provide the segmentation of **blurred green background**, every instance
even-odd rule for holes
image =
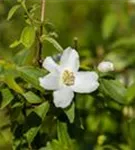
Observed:
[[[118,1],[110,0],[47,0],[45,17],[47,22],[52,25],[47,28],[53,32],[55,31],[58,35],[57,40],[63,48],[70,46],[75,47],[75,39],[77,38],[77,48],[81,58],[81,62],[83,66],[96,66],[100,61],[105,60],[109,60],[113,62],[115,66],[117,79],[121,81],[127,87],[134,83],[135,75],[135,3],[128,1],[116,0]],[[85,134],[84,139],[87,144],[90,140],[94,143],[99,142],[99,143],[105,140],[104,133],[110,134],[116,141],[114,139],[114,144],[117,140],[125,144],[123,150],[130,150],[126,144],[131,143],[128,138],[128,133],[127,129],[123,122],[122,123],[123,118],[118,117],[122,119],[120,120],[115,116],[115,112],[113,117],[108,114],[106,110],[100,116],[100,111],[96,114],[93,107],[94,103],[91,97],[84,96],[80,101],[86,101],[83,103],[85,110],[91,109],[87,118],[86,119],[86,125],[87,131]],[[12,61],[12,57],[21,49],[18,48],[12,49],[8,47],[12,42],[19,38],[23,28],[26,24],[24,20],[25,14],[21,8],[10,21],[7,21],[7,17],[8,13],[11,8],[16,2],[15,0],[0,0],[0,59],[5,59],[8,61]],[[0,150],[10,149],[11,140],[10,136],[10,131],[8,127],[10,123],[8,115],[5,110],[0,112]],[[43,58],[47,55],[53,54],[56,52],[55,48],[50,45],[47,42],[44,46]],[[36,3],[40,4],[40,0],[27,0],[27,4],[28,8],[32,8],[32,4]],[[120,112],[122,106],[117,106],[117,103],[109,104]],[[101,132],[101,136],[95,138],[99,132]],[[89,105],[84,105],[89,98]],[[37,10],[37,18],[39,17],[39,13]],[[77,108],[82,107],[78,103]],[[102,122],[99,121],[102,116]],[[135,134],[131,134],[135,138]],[[133,132],[135,128],[130,132],[134,133]],[[100,141],[95,141],[96,138]],[[125,107],[125,111],[128,111]],[[120,136],[126,136],[123,138]],[[93,133],[89,135],[88,133]],[[91,135],[94,137],[89,137]]]

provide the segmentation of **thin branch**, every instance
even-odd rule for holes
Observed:
[[[43,25],[45,17],[45,8],[46,0],[41,0],[41,18],[40,22],[41,20],[40,31],[40,38],[42,36],[43,32]],[[41,68],[42,65],[42,57],[41,59],[42,50],[43,46],[41,41],[39,41],[39,45],[38,58],[38,63]]]
[[[41,23],[43,23],[45,18],[45,4],[46,0],[41,0]]]

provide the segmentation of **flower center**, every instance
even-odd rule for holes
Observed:
[[[66,70],[65,70],[62,75],[62,79],[64,84],[68,86],[70,86],[74,84],[75,78],[74,73],[72,71]]]

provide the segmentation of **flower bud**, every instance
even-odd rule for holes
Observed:
[[[104,62],[99,63],[98,67],[97,67],[100,72],[106,72],[113,71],[114,70],[114,66],[112,62],[106,61],[102,61]]]

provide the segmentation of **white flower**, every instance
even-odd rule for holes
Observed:
[[[47,57],[44,61],[42,66],[50,72],[49,74],[41,78],[39,78],[40,86],[48,90],[54,90],[53,95],[53,100],[56,107],[66,108],[66,107],[70,105],[72,101],[74,96],[74,92],[83,93],[90,93],[94,91],[98,88],[99,85],[98,80],[98,76],[96,72],[92,72],[86,71],[87,72],[82,71],[78,72],[80,63],[79,62],[79,56],[75,49],[69,48],[65,49],[61,57],[60,61],[60,65],[56,64],[52,58],[51,57]]]
[[[99,62],[98,69],[99,71],[104,72],[114,71],[114,66],[112,62],[108,61],[104,61],[100,63]]]

